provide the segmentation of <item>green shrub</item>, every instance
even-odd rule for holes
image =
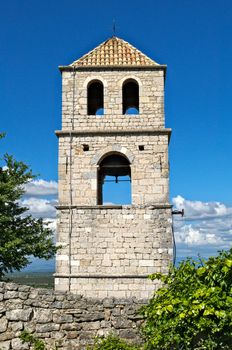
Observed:
[[[172,267],[168,275],[154,274],[151,279],[157,279],[163,281],[163,286],[155,292],[154,296],[149,302],[141,311],[146,320],[142,330],[146,340],[145,345],[145,349],[150,350],[172,350],[177,349],[186,350],[190,350],[194,349],[199,350],[228,350],[232,348],[232,249],[227,252],[220,252],[218,256],[209,258],[208,261],[188,259],[182,262],[179,267]]]
[[[44,342],[34,335],[25,330],[23,331],[22,331],[20,335],[20,340],[21,338],[22,343],[30,343],[28,344],[33,345],[34,350],[45,350],[45,346]]]
[[[111,334],[105,338],[99,337],[96,338],[95,341],[94,345],[88,349],[95,350],[137,350],[141,349],[141,347],[133,345],[128,344],[127,342],[112,334]]]

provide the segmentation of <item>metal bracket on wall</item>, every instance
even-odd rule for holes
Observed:
[[[181,215],[183,218],[184,214],[184,209],[180,210],[174,210],[172,211],[172,215]]]

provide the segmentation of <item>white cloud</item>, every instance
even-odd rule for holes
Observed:
[[[178,196],[172,199],[173,203],[175,207],[179,210],[184,209],[185,213],[185,217],[189,220],[202,219],[232,215],[232,208],[228,207],[227,208],[225,204],[218,202],[211,202],[193,201],[187,200],[182,197],[183,196],[178,195]]]
[[[48,228],[50,228],[55,234],[56,230],[56,223],[57,223],[56,219],[48,218],[49,219],[44,219],[44,223],[48,224]]]
[[[222,244],[223,240],[220,236],[212,232],[213,233],[208,233],[204,228],[198,227],[194,227],[194,226],[190,224],[191,225],[183,225],[176,234],[176,242],[179,243],[185,243],[188,245],[196,246],[201,245],[209,245],[207,244],[213,245],[217,245]]]
[[[51,200],[38,198],[34,197],[30,197],[30,198],[23,199],[20,203],[21,203],[21,205],[29,208],[29,212],[33,217],[37,218],[41,217],[45,219],[54,218],[56,217],[56,211],[55,206],[58,202],[55,200]]]
[[[58,191],[58,187],[57,182],[53,181],[46,181],[42,179],[31,181],[25,185],[26,192],[19,204],[30,209],[24,214],[26,215],[31,214],[35,218],[43,218],[44,223],[53,231],[53,238],[55,243],[56,231],[56,210],[54,206],[58,204],[57,197]],[[41,259],[32,258],[33,262],[28,269],[30,271],[37,271],[46,270],[53,271],[54,267],[54,258],[50,261],[45,261]]]
[[[40,180],[33,180],[27,183],[25,186],[26,193],[24,194],[27,196],[40,196],[57,195],[58,191],[58,185],[56,181],[46,181],[42,179],[38,179]]]
[[[177,255],[188,256],[192,255],[195,256],[199,253],[204,256],[215,254],[218,250],[229,249],[232,243],[232,208],[225,205],[225,204],[218,202],[212,202],[192,201],[184,199],[183,197],[179,195],[173,199],[174,206],[179,210],[184,209],[185,215],[183,218],[175,216],[174,219],[174,229],[177,246]]]

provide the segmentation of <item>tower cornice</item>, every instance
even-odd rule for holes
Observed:
[[[120,129],[115,130],[109,129],[110,130],[104,129],[92,129],[72,130],[56,130],[55,133],[57,137],[73,136],[77,136],[94,135],[94,136],[99,135],[108,135],[135,134],[139,135],[143,134],[154,135],[168,135],[169,141],[171,136],[172,130],[171,128],[166,128],[162,129]]]
[[[166,79],[166,77],[167,65],[147,66],[130,66],[132,65],[116,66],[112,65],[112,66],[108,65],[90,66],[78,66],[76,67],[68,65],[69,66],[63,66],[61,65],[58,67],[61,73],[64,72],[93,72],[122,71],[132,71],[130,72],[137,71],[163,71],[164,79]]]
[[[81,209],[93,210],[110,209],[114,210],[117,209],[121,210],[122,209],[137,209],[137,208],[141,209],[148,208],[149,210],[162,209],[172,209],[173,205],[169,203],[149,203],[145,205],[87,205],[83,206],[79,205],[59,204],[54,207],[58,210],[63,210],[78,209],[83,210]]]
[[[133,66],[129,65],[119,66],[111,65],[113,66],[108,65],[94,66],[80,66],[76,67],[72,66],[62,66],[62,65],[58,67],[61,72],[65,71],[69,72],[78,71],[121,71],[129,70],[134,71],[148,71],[161,70],[166,71],[167,67],[167,65],[147,66]]]

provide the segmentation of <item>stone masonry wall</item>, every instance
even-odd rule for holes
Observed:
[[[97,178],[98,164],[102,156],[104,156],[109,153],[118,152],[128,157],[131,163],[131,170],[132,204],[141,205],[151,203],[168,203],[169,191],[169,175],[168,152],[168,135],[149,135],[145,133],[140,135],[131,134],[115,135],[106,134],[100,135],[81,135],[72,139],[72,167],[71,171],[72,181],[72,196],[74,205],[97,205]],[[59,204],[69,204],[70,200],[70,168],[69,164],[70,160],[70,139],[68,135],[59,138]],[[88,144],[89,150],[84,152],[83,148],[83,144]],[[144,151],[139,151],[139,145],[144,145]]]
[[[155,287],[147,278],[150,273],[167,271],[172,255],[171,208],[169,201],[169,174],[168,147],[171,130],[165,128],[164,101],[164,66],[155,67],[128,67],[107,69],[103,67],[78,69],[74,70],[62,69],[62,129],[56,133],[59,138],[59,195],[57,236],[58,242],[62,247],[57,254],[56,265],[55,286],[56,290],[70,290],[76,293],[82,293],[87,297],[94,296],[100,298],[108,297],[129,298],[133,295],[139,299],[150,297]],[[109,155],[119,155],[127,159],[131,174],[131,206],[115,206],[109,196],[110,207],[101,201],[102,178],[100,179],[102,160]],[[123,82],[131,79],[137,81],[139,88],[139,115],[123,115]],[[87,106],[88,98],[87,94],[89,84],[97,80],[101,81],[104,87],[104,115],[88,115]]]
[[[144,128],[145,126],[149,128],[164,128],[164,72],[162,69],[158,70],[148,70],[140,70],[129,71],[123,70],[103,70],[99,72],[95,71],[79,71],[75,72],[75,79],[73,79],[73,72],[62,72],[62,129],[70,130],[71,126],[71,119],[73,116],[73,97],[74,99],[74,129],[88,129],[88,130],[100,128],[113,130],[113,129]],[[125,80],[134,79],[138,82],[139,88],[139,107],[140,115],[122,115],[122,87]],[[89,83],[94,80],[99,80],[103,83],[104,89],[104,116],[87,116],[87,88]]]
[[[151,297],[155,284],[148,279],[148,275],[157,272],[167,273],[172,256],[171,206],[158,208],[154,206],[146,207],[136,207],[126,206],[115,208],[101,208],[97,206],[90,208],[72,208],[72,233],[70,238],[69,223],[70,213],[68,208],[59,210],[58,227],[58,245],[62,244],[62,249],[58,250],[56,261],[56,290],[67,290],[70,282],[72,292],[80,293],[88,297],[94,296],[100,298],[108,297],[129,298],[134,296],[140,299]]]
[[[53,350],[57,345],[56,349],[69,350],[79,350],[86,349],[88,345],[93,343],[94,337],[99,336],[106,335],[113,332],[121,337],[133,342],[138,342],[140,341],[138,328],[142,321],[141,316],[137,315],[137,311],[145,301],[133,299],[118,299],[110,298],[101,300],[97,299],[87,299],[79,295],[74,295],[68,292],[64,293],[51,290],[37,289],[12,283],[0,282],[0,350],[23,350],[29,349],[28,344],[22,344],[19,337],[22,330],[26,330],[34,334],[45,341],[48,349]]]

